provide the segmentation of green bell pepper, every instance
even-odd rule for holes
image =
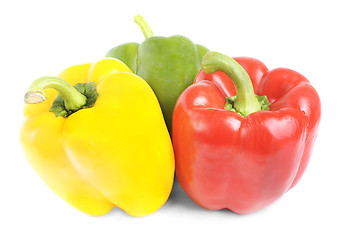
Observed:
[[[160,103],[169,132],[171,132],[171,128],[172,116],[175,104],[179,96],[187,87],[193,83],[195,77],[201,68],[201,62],[208,49],[201,45],[195,44],[187,38],[180,35],[176,35],[169,37],[154,36],[146,21],[139,14],[133,18],[140,27],[145,36],[145,40],[140,44],[133,42],[120,45],[111,49],[105,56],[110,57],[117,58],[124,62],[133,72],[147,81],[155,93]]]

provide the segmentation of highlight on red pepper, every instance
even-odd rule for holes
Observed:
[[[279,68],[268,71],[267,67],[259,60],[245,57],[234,59],[216,52],[209,52],[203,58],[202,67],[193,84],[182,93],[176,104],[173,115],[173,141],[176,163],[176,176],[183,189],[196,203],[205,208],[215,210],[226,208],[240,214],[252,213],[268,206],[298,183],[308,164],[313,145],[317,135],[321,112],[320,100],[316,91],[305,77],[291,69]]]

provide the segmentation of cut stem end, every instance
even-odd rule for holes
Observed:
[[[24,102],[27,104],[35,104],[43,102],[47,99],[45,94],[41,92],[37,91],[35,92],[27,92],[24,97]]]

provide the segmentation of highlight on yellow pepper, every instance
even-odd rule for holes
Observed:
[[[38,174],[53,191],[70,205],[85,213],[94,216],[99,216],[108,213],[115,206],[134,216],[144,216],[154,212],[164,205],[170,194],[173,184],[175,164],[172,145],[159,103],[153,91],[143,79],[133,73],[124,63],[116,59],[106,58],[92,64],[76,65],[65,70],[56,77],[44,77],[34,81],[25,96],[25,102],[24,113],[25,119],[21,129],[21,141],[24,152],[31,165]]]

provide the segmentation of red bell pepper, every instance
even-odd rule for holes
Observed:
[[[240,214],[251,213],[266,207],[295,185],[301,177],[307,166],[310,157],[313,144],[317,135],[321,112],[319,96],[308,80],[300,74],[292,70],[284,68],[279,68],[269,71],[263,63],[253,58],[236,58],[237,62],[233,59],[222,54],[214,52],[208,52],[203,59],[202,70],[197,76],[193,84],[186,89],[179,98],[176,104],[173,115],[173,140],[176,162],[176,175],[182,187],[191,198],[202,207],[213,210],[226,208]]]

